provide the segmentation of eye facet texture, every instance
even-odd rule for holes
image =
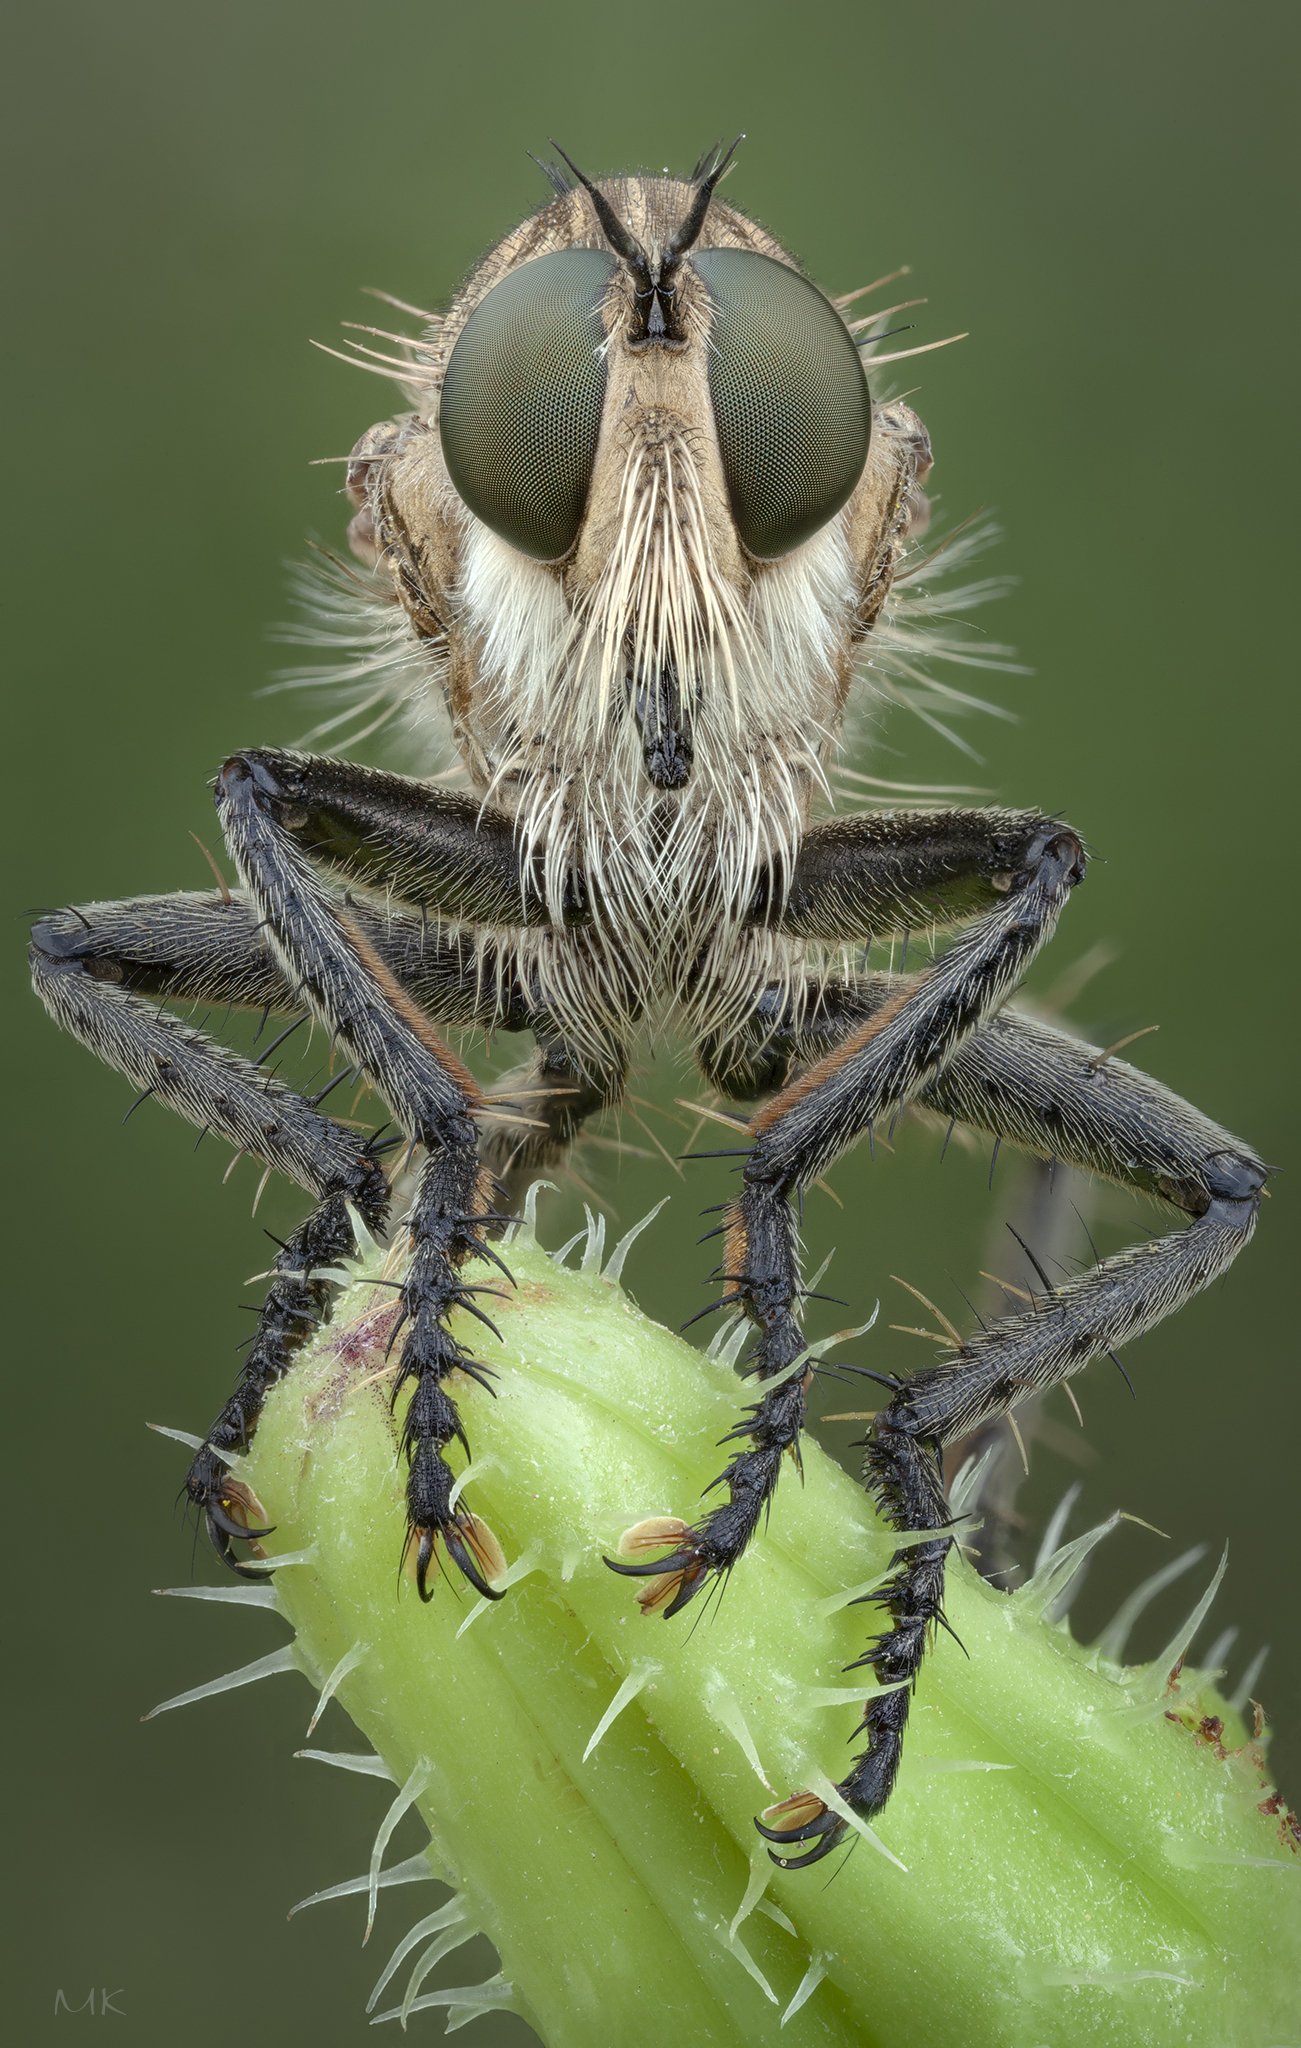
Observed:
[[[847,502],[863,471],[871,432],[871,400],[855,344],[834,308],[812,284],[785,264],[745,250],[720,249],[695,252],[692,261],[714,304],[707,366],[716,425],[733,514],[743,544],[757,558],[775,558],[792,551],[822,526]]]
[[[536,560],[553,561],[567,554],[577,539],[594,464],[606,386],[605,331],[598,311],[617,265],[613,257],[599,250],[574,249],[541,256],[512,272],[488,293],[469,317],[447,363],[440,408],[441,445],[452,482],[468,509],[508,543]]]

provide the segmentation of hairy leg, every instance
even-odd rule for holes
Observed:
[[[521,862],[514,820],[466,795],[434,788],[420,781],[332,759],[272,749],[255,749],[244,755],[264,813],[298,849],[337,873],[432,912],[466,923],[507,927],[582,923],[588,914],[582,878],[569,874],[560,884],[560,901],[548,904],[540,871]]]
[[[973,1031],[1002,1003],[1053,930],[1070,890],[1084,871],[1077,837],[1047,819],[1017,813],[1015,844],[1004,812],[988,814],[995,853],[987,886],[994,903],[927,973],[900,982],[892,999],[864,1019],[813,1068],[797,1077],[753,1119],[740,1196],[724,1212],[722,1281],[727,1289],[719,1305],[740,1307],[756,1327],[757,1340],[742,1369],[765,1389],[730,1439],[742,1442],[718,1480],[727,1497],[686,1533],[667,1558],[633,1565],[610,1561],[613,1569],[659,1582],[647,1588],[644,1601],[674,1616],[717,1574],[727,1574],[739,1560],[772,1498],[786,1453],[797,1457],[810,1373],[798,1368],[807,1351],[799,1312],[801,1286],[792,1195],[817,1176],[846,1144],[922,1089]],[[848,860],[844,855],[828,872],[842,904],[849,885]],[[880,858],[876,832],[868,845],[873,866]]]
[[[491,1177],[477,1161],[475,1119],[483,1107],[475,1084],[434,1033],[421,1002],[459,1021],[533,1023],[506,965],[477,945],[469,975],[459,940],[399,911],[341,902],[326,893],[302,848],[361,883],[395,881],[439,914],[523,923],[548,915],[515,856],[509,823],[462,798],[337,763],[269,752],[234,758],[218,785],[218,809],[247,888],[229,898],[152,899],[48,919],[36,957],[37,986],[58,1018],[147,1089],[315,1188],[326,1169],[306,1157],[300,1118],[273,1125],[252,1098],[277,1093],[279,1084],[144,1001],[142,991],[313,1011],[387,1100],[415,1143],[427,1151],[409,1220],[413,1256],[398,1310],[404,1341],[395,1383],[416,1382],[405,1425],[409,1503],[421,1596],[438,1541],[479,1589],[489,1592],[471,1515],[451,1507],[451,1476],[441,1452],[461,1428],[445,1381],[458,1369],[483,1377],[483,1369],[449,1334],[446,1317],[458,1305],[482,1316],[458,1272],[471,1253],[492,1257],[485,1239],[497,1220]],[[245,1378],[215,1436],[230,1448],[257,1419],[253,1383],[268,1384],[302,1336],[323,1315],[330,1288],[315,1276],[353,1247],[345,1206],[330,1179],[330,1218],[320,1213],[285,1249]],[[346,1185],[365,1196],[376,1225],[384,1212],[378,1193]],[[213,1499],[211,1479],[196,1471],[191,1483]]]
[[[705,1076],[730,1099],[749,1102],[786,1087],[794,1072],[822,1058],[899,994],[900,978],[890,973],[814,982],[795,994],[779,983],[766,990],[745,1025],[734,1034],[706,1040],[698,1051]],[[1057,1155],[1044,1136],[1038,1156],[1021,1161],[1020,1181],[1008,1222],[999,1224],[989,1264],[1022,1289],[1040,1285],[1027,1245],[1041,1263],[1053,1266],[1065,1249],[1066,1234],[1078,1239],[1081,1213],[1090,1203],[1090,1179]],[[995,1417],[954,1446],[954,1469],[972,1458],[980,1462],[982,1475],[976,1501],[982,1526],[979,1547],[980,1570],[1001,1581],[1018,1566],[1016,1539],[1021,1525],[1015,1508],[1024,1466],[1016,1437],[1006,1417]],[[955,1060],[976,1073],[985,1057],[983,1031],[975,1034]],[[951,1113],[923,1086],[914,1104],[948,1121]],[[1002,1313],[1008,1298],[1004,1284],[991,1278],[990,1317]],[[1016,1029],[1016,1013],[1010,1006],[986,1030]],[[1021,1412],[1020,1435],[1028,1436],[1034,1425],[1034,1412]],[[1008,1230],[1020,1241],[1015,1251],[1007,1241]],[[1058,1035],[1063,1048],[1075,1042],[1064,1033]],[[1033,1149],[1027,1132],[1021,1139],[1023,1149]],[[945,1068],[935,1087],[943,1088]]]
[[[773,922],[780,931],[837,945],[932,927],[949,927],[977,918],[1015,890],[1030,851],[1060,827],[1039,812],[987,808],[915,810],[830,817],[810,828],[801,842],[789,881],[772,903],[762,897],[756,906],[756,922]]]
[[[545,1019],[534,1019],[536,1050],[531,1062],[504,1079],[494,1091],[492,1110],[484,1124],[482,1151],[512,1205],[521,1198],[531,1180],[564,1159],[588,1118],[622,1099],[628,1063],[621,1048],[612,1048],[599,1064],[590,1055],[574,1053]]]
[[[203,1129],[210,1129],[312,1192],[318,1206],[278,1252],[272,1279],[237,1386],[217,1416],[187,1475],[187,1493],[201,1512],[217,1553],[233,1565],[231,1541],[248,1533],[247,1517],[229,1478],[226,1456],[246,1447],[270,1386],[288,1370],[298,1349],[329,1314],[335,1288],[323,1274],[355,1251],[353,1212],[375,1233],[383,1230],[390,1196],[384,1171],[366,1140],[339,1125],[274,1077],[105,973],[106,956],[72,947],[67,917],[37,924],[30,957],[36,992],[54,1019],[108,1065]]]
[[[1173,1313],[1224,1271],[1252,1234],[1266,1171],[1250,1149],[1144,1073],[1055,1028],[1005,1010],[972,1035],[917,1094],[923,1106],[1030,1152],[1155,1196],[1190,1219],[1186,1227],[1107,1259],[1079,1278],[1059,1287],[1040,1269],[1031,1304],[980,1329],[953,1355],[898,1386],[869,1436],[864,1475],[896,1527],[944,1531],[948,1518],[941,1476],[944,1449]],[[881,1811],[897,1777],[913,1682],[941,1607],[945,1563],[951,1539],[947,1533],[897,1554],[879,1597],[889,1624],[860,1661],[880,1683],[899,1687],[866,1702],[860,1730],[869,1742],[837,1790],[865,1818]],[[761,1057],[773,1062],[817,1048],[837,1012],[859,1029],[864,1018],[888,1013],[897,997],[898,978],[882,975],[826,990],[784,1029],[774,1016],[729,1057],[715,1049],[714,1068],[752,1074]],[[811,1846],[791,1863],[815,1862],[842,1837],[844,1821],[822,1808],[796,1827],[763,1829],[779,1847]]]
[[[991,1321],[1042,1291],[1041,1270],[1065,1274],[1089,1236],[1099,1188],[1091,1178],[1058,1161],[1015,1155],[999,1168],[1000,1196],[992,1210],[980,1289],[971,1296],[976,1319]],[[955,1474],[972,1467],[963,1491],[973,1518],[968,1553],[983,1575],[1009,1591],[1026,1570],[1029,1526],[1019,1503],[1035,1438],[1054,1440],[1070,1455],[1076,1446],[1063,1429],[1042,1414],[1046,1396],[1029,1397],[1016,1416],[992,1417],[952,1444],[945,1458],[945,1469]]]
[[[414,1383],[402,1433],[409,1469],[406,1499],[420,1597],[430,1598],[429,1573],[440,1544],[478,1591],[491,1597],[492,1556],[476,1518],[453,1500],[454,1478],[445,1454],[454,1438],[468,1449],[451,1387],[458,1372],[488,1384],[492,1375],[451,1332],[449,1318],[459,1308],[494,1327],[475,1297],[487,1290],[464,1283],[461,1269],[473,1258],[494,1259],[488,1239],[502,1218],[494,1176],[479,1158],[477,1122],[491,1111],[480,1089],[385,963],[347,903],[328,891],[313,860],[325,859],[349,874],[396,877],[399,893],[420,894],[419,863],[429,856],[437,876],[456,875],[440,907],[482,917],[502,894],[503,861],[516,858],[501,834],[488,834],[481,862],[475,846],[484,823],[474,805],[451,819],[446,797],[392,777],[382,781],[340,765],[255,749],[228,759],[217,781],[217,806],[225,840],[285,978],[377,1089],[424,1157],[407,1222],[411,1250],[393,1337],[401,1341],[393,1394]],[[519,922],[528,903],[528,882],[517,871],[504,884]],[[384,798],[349,814],[359,780]]]
[[[278,1013],[303,1012],[302,995],[289,982],[266,939],[258,915],[245,890],[182,892],[89,903],[47,915],[39,925],[43,955],[79,964],[87,976],[165,1001],[198,1002]],[[506,956],[456,929],[444,930],[411,912],[352,901],[349,912],[368,943],[420,1007],[441,1024],[516,1030],[526,1029],[532,1018]]]

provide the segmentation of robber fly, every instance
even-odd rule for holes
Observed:
[[[733,152],[713,151],[689,177],[588,178],[562,155],[551,200],[487,254],[441,320],[391,362],[414,408],[369,430],[350,458],[351,542],[414,667],[413,694],[440,707],[469,789],[265,747],[232,754],[216,778],[216,808],[240,888],[94,904],[42,920],[31,951],[37,991],[56,1021],[139,1087],[306,1188],[317,1206],[282,1248],[240,1381],[195,1458],[186,1483],[221,1555],[255,1534],[226,1459],[247,1444],[268,1390],[331,1307],[331,1271],[356,1251],[354,1219],[383,1234],[391,1192],[382,1147],[164,1009],[158,998],[312,1013],[390,1110],[416,1158],[399,1326],[410,1547],[422,1598],[439,1548],[482,1595],[497,1597],[480,1525],[452,1491],[457,1376],[487,1371],[448,1327],[454,1309],[478,1310],[466,1263],[489,1258],[518,1188],[622,1095],[634,1034],[671,1026],[724,1096],[752,1104],[736,1195],[721,1211],[721,1298],[754,1328],[744,1371],[758,1395],[732,1434],[722,1487],[695,1519],[658,1523],[614,1569],[643,1579],[642,1604],[670,1620],[739,1563],[800,1440],[810,1379],[796,1219],[799,1195],[845,1148],[912,1100],[998,1139],[1162,1198],[1188,1221],[1030,1299],[889,1392],[867,1438],[864,1479],[892,1524],[907,1535],[879,1595],[886,1625],[860,1660],[873,1682],[840,1800],[870,1820],[891,1796],[915,1680],[937,1623],[952,1532],[941,1466],[945,1447],[1151,1326],[1221,1274],[1251,1236],[1266,1174],[1250,1149],[1140,1072],[1005,1006],[1086,870],[1077,832],[1038,810],[959,808],[816,816],[865,664],[891,626],[893,585],[925,521],[929,437],[907,404],[873,400],[851,322],[768,233],[718,195]],[[516,1103],[490,1102],[441,1036],[449,1025],[528,1033],[537,1051]],[[843,1835],[844,1818],[809,1794],[762,1828],[786,1865],[814,1863]],[[957,933],[920,972],[849,974],[844,963],[873,940],[929,925]]]

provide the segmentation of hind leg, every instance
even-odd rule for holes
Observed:
[[[1005,1012],[971,1037],[919,1094],[929,1108],[1041,1156],[1056,1158],[1117,1184],[1155,1196],[1187,1217],[1187,1226],[1113,1256],[1058,1287],[1040,1266],[1029,1305],[981,1328],[938,1365],[899,1383],[869,1432],[864,1476],[893,1525],[909,1532],[936,1529],[936,1539],[897,1552],[878,1597],[888,1624],[859,1661],[878,1684],[896,1688],[867,1699],[859,1731],[869,1739],[837,1790],[854,1811],[869,1819],[884,1807],[897,1777],[912,1689],[934,1625],[941,1620],[944,1571],[950,1543],[942,1457],[955,1442],[1081,1370],[1181,1308],[1228,1268],[1253,1233],[1266,1170],[1247,1146],[1148,1076],[1051,1027]],[[761,1829],[779,1849],[808,1848],[781,1859],[797,1866],[823,1857],[845,1833],[840,1815],[804,1800],[798,1825]],[[886,1000],[878,986],[862,999]]]

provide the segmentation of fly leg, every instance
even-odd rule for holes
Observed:
[[[878,1597],[888,1625],[857,1662],[890,1690],[867,1699],[858,1731],[868,1742],[837,1789],[854,1811],[869,1819],[884,1807],[897,1777],[913,1685],[934,1625],[940,1620],[949,1520],[942,1479],[943,1453],[959,1439],[1078,1372],[1186,1304],[1227,1268],[1252,1235],[1266,1175],[1263,1164],[1242,1142],[1140,1071],[1053,1027],[1004,1010],[971,1035],[918,1092],[918,1104],[1023,1149],[1154,1197],[1188,1218],[1185,1227],[1104,1260],[1076,1280],[1057,1286],[1041,1268],[1028,1306],[982,1328],[942,1362],[899,1385],[869,1434],[863,1476],[889,1518],[901,1531],[941,1530],[934,1540],[897,1552]],[[793,1866],[820,1860],[844,1834],[845,1821],[819,1802],[801,1799],[799,1825],[760,1829],[783,1852],[809,1846],[779,1859]],[[881,975],[840,987],[838,999],[851,1016],[887,1017],[898,1002],[899,978]],[[796,1019],[786,1040],[794,1054],[802,1049],[802,1024]]]
[[[796,1077],[752,1120],[740,1194],[723,1213],[722,1306],[738,1307],[756,1327],[756,1341],[741,1370],[760,1383],[760,1397],[725,1442],[740,1444],[715,1483],[727,1493],[661,1560],[632,1564],[610,1561],[613,1569],[652,1581],[641,1597],[645,1608],[675,1615],[715,1576],[731,1573],[770,1504],[787,1452],[797,1459],[810,1373],[799,1307],[802,1291],[793,1198],[849,1143],[918,1092],[1008,995],[1053,929],[1071,889],[1084,873],[1082,847],[1072,831],[1037,815],[990,812],[927,818],[924,834],[913,817],[897,820],[903,849],[893,851],[879,819],[865,820],[862,870],[855,870],[845,843],[824,863],[816,842],[807,867],[800,853],[790,899],[810,927],[841,915],[856,934],[899,914],[899,873],[920,878],[907,900],[920,908],[927,886],[935,890],[938,915],[968,913],[982,900],[993,903],[928,972],[900,983],[893,1000],[868,1017],[812,1069]],[[983,842],[973,821],[984,817],[988,828]],[[876,886],[883,862],[889,887]]]
[[[482,1151],[513,1207],[533,1179],[564,1159],[589,1117],[620,1102],[627,1074],[627,1054],[612,1043],[599,1059],[573,1051],[547,1019],[535,1016],[531,1026],[536,1043],[534,1060],[499,1083],[483,1125]]]
[[[794,994],[782,983],[766,989],[742,1029],[705,1041],[698,1056],[707,1079],[731,1100],[749,1102],[785,1087],[795,1071],[822,1058],[899,993],[899,977],[879,972],[852,979],[816,980]],[[954,1447],[953,1470],[973,1458],[982,1465],[977,1504],[982,1526],[978,1558],[984,1575],[1001,1580],[1016,1567],[1015,1537],[1020,1525],[1015,1503],[1023,1468],[1006,1418],[995,1418]],[[1013,1217],[1006,1226],[1041,1264],[1054,1265],[1068,1230],[1079,1231],[1078,1205],[1086,1200],[1086,1184],[1058,1153],[1022,1161],[1023,1180]],[[1039,1285],[1031,1254],[1022,1249],[1013,1264],[1021,1288]],[[941,1114],[933,1089],[922,1087],[914,1105]],[[998,1302],[988,1313],[999,1314],[1005,1304],[1002,1282],[994,1284]],[[1017,1014],[1011,1005],[1000,1015],[1011,1022]],[[985,1036],[978,1032],[970,1043],[973,1049]],[[1005,1246],[1004,1226],[997,1235]]]
[[[217,808],[226,842],[284,975],[374,1086],[424,1156],[406,1223],[411,1248],[393,1339],[402,1338],[393,1394],[414,1383],[402,1430],[407,1462],[408,1547],[414,1546],[416,1584],[422,1600],[431,1597],[429,1573],[440,1544],[477,1591],[493,1598],[494,1549],[476,1518],[453,1499],[454,1476],[444,1454],[454,1439],[469,1449],[450,1383],[460,1373],[489,1388],[492,1374],[452,1333],[448,1319],[460,1308],[494,1328],[461,1271],[470,1259],[497,1260],[487,1240],[502,1219],[493,1174],[479,1161],[477,1121],[486,1107],[481,1091],[372,943],[349,906],[326,891],[312,856],[350,874],[385,876],[398,893],[422,900],[432,885],[444,906],[466,916],[492,916],[508,900],[522,923],[530,897],[509,830],[498,832],[475,807],[451,805],[446,794],[337,763],[254,749],[228,759],[217,781]]]
[[[85,904],[46,916],[38,926],[44,956],[76,963],[86,976],[122,990],[167,1001],[194,1002],[287,1015],[304,1015],[303,999],[282,970],[246,891],[178,892]],[[370,944],[421,1008],[442,1024],[519,1031],[528,1027],[531,1017],[507,960],[456,929],[444,929],[409,911],[353,901],[349,913]]]
[[[329,1315],[336,1287],[326,1274],[355,1253],[354,1213],[372,1233],[383,1232],[389,1203],[388,1179],[367,1141],[341,1126],[256,1064],[234,1053],[126,985],[118,933],[105,941],[81,914],[66,913],[36,925],[30,957],[36,992],[55,1021],[140,1089],[308,1189],[317,1206],[280,1250],[239,1382],[215,1420],[187,1475],[186,1492],[200,1512],[217,1553],[237,1570],[230,1544],[237,1538],[268,1533],[249,1526],[249,1506],[229,1474],[228,1457],[246,1448],[270,1387],[288,1371],[298,1350]],[[271,993],[255,947],[242,969],[244,986]],[[230,956],[219,957],[216,978],[225,980]]]
[[[458,1304],[482,1316],[458,1271],[496,1223],[491,1180],[475,1158],[479,1091],[436,1034],[426,1013],[520,1029],[529,1021],[507,960],[426,922],[425,907],[460,922],[545,923],[550,915],[516,854],[509,822],[459,797],[338,763],[272,752],[233,758],[220,781],[217,806],[247,887],[207,897],[143,899],[46,920],[32,958],[38,990],[57,1020],[148,1091],[313,1189],[322,1206],[283,1251],[246,1372],[190,1480],[216,1538],[233,1535],[219,1451],[247,1441],[265,1390],[328,1308],[331,1289],[319,1275],[353,1248],[348,1202],[376,1229],[387,1212],[388,1184],[369,1149],[264,1073],[155,1007],[143,992],[313,1011],[427,1153],[410,1222],[414,1254],[399,1308],[406,1334],[397,1379],[417,1381],[406,1424],[410,1505],[421,1594],[439,1540],[474,1584],[487,1591],[474,1518],[452,1508],[444,1448],[461,1429],[444,1380],[456,1370],[485,1374],[445,1329],[446,1315]],[[337,901],[322,887],[312,855],[359,882],[408,885],[423,914]]]
[[[581,876],[568,875],[555,885],[559,900],[549,900],[539,865],[522,860],[513,819],[469,796],[432,787],[418,780],[325,757],[259,748],[244,755],[257,801],[283,841],[350,881],[372,886],[386,897],[417,906],[423,913],[466,924],[507,928],[581,925],[589,915]]]

